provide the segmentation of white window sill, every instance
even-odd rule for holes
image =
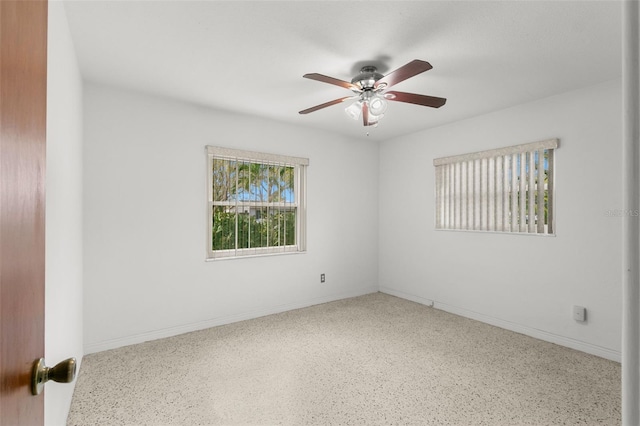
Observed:
[[[212,262],[228,260],[234,260],[250,258],[256,258],[276,256],[286,255],[290,255],[305,254],[307,251],[291,251],[287,252],[279,252],[259,254],[250,254],[233,256],[211,257],[206,258],[204,262]]]

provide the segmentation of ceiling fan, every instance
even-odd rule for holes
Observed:
[[[361,68],[360,73],[349,82],[316,73],[306,74],[302,77],[339,86],[352,90],[355,95],[337,99],[300,111],[299,114],[307,114],[334,105],[350,100],[356,100],[344,110],[348,116],[355,120],[362,118],[364,126],[376,126],[386,110],[388,101],[402,102],[437,108],[443,106],[446,102],[445,98],[402,92],[385,90],[398,83],[433,68],[428,62],[416,59],[397,69],[385,75],[378,73],[376,66],[365,66]]]

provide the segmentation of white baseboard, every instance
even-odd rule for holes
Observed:
[[[126,346],[169,337],[218,326],[260,317],[315,305],[367,294],[379,292],[377,285],[372,287],[326,296],[314,298],[292,303],[268,307],[238,314],[214,318],[207,320],[138,334],[94,343],[86,345],[84,349],[85,355]]]
[[[501,319],[455,306],[414,295],[386,287],[380,286],[380,292],[398,297],[458,315],[522,334],[542,340],[594,355],[617,362],[621,362],[621,353],[618,351],[552,333],[509,321]]]
[[[380,292],[418,303],[431,307],[434,305],[434,300],[428,299],[418,296],[400,291],[387,287],[381,286],[379,290]]]

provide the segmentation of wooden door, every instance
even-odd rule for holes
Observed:
[[[47,49],[47,0],[15,1],[0,0],[0,425],[42,425],[44,421],[44,395],[32,396],[30,392],[31,369],[35,360],[44,356],[44,322],[45,196],[44,192],[45,164]]]

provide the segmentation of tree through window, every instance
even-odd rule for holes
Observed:
[[[223,148],[207,147],[208,158],[209,194],[209,233],[208,258],[231,257],[305,251],[305,188],[307,159],[235,150]]]

